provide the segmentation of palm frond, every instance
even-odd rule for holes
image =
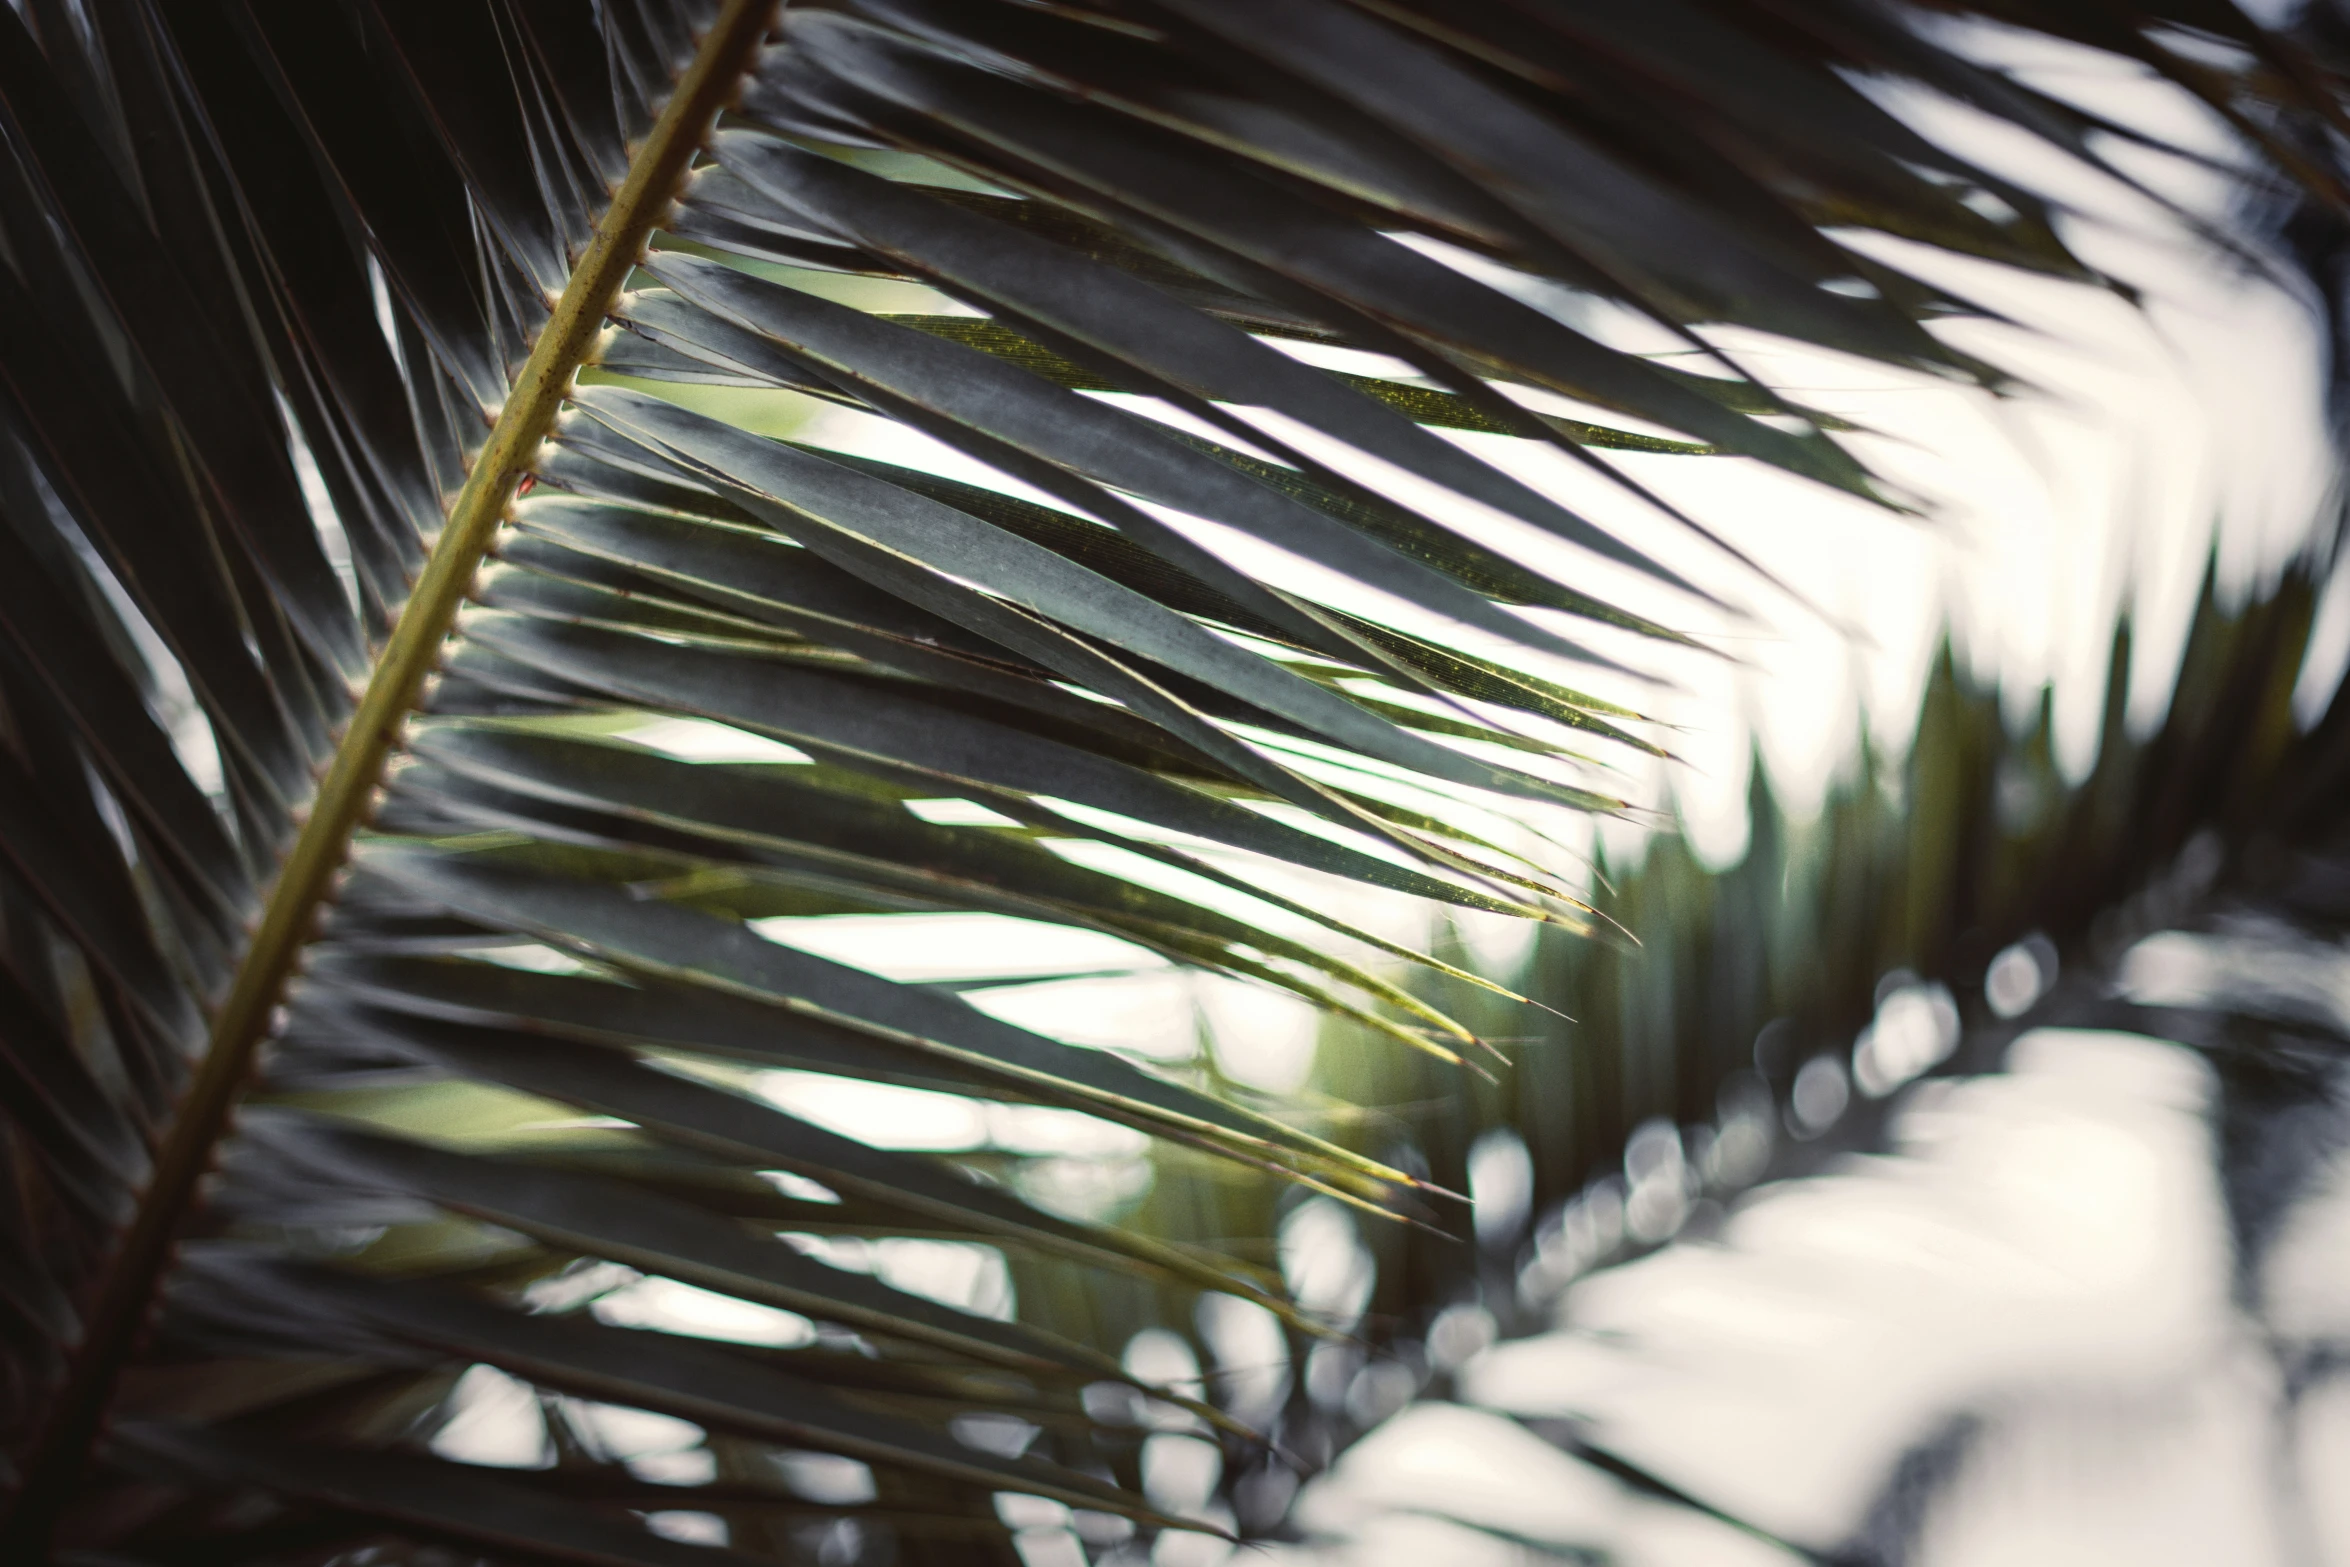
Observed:
[[[1019,1492],[1166,1527],[1136,1493],[1134,1429],[1096,1417],[1106,1387],[1251,1440],[1234,1412],[1120,1363],[1124,1337],[1210,1293],[1319,1329],[1210,1221],[1129,1227],[1047,1211],[995,1155],[883,1151],[796,1114],[763,1073],[868,1080],[1082,1118],[1167,1149],[1169,1193],[1280,1181],[1425,1225],[1448,1184],[1214,1089],[792,944],[790,921],[847,913],[988,912],[1114,937],[1152,958],[1297,995],[1450,1072],[1485,1048],[1470,1021],[1380,967],[1468,975],[1349,921],[1345,884],[1588,930],[1576,879],[1485,842],[1466,811],[1623,810],[1609,757],[1662,750],[1639,713],[1568,682],[1693,638],[1656,607],[1707,598],[1657,547],[1544,493],[1448,430],[1554,452],[1738,558],[1603,452],[1746,457],[1877,502],[1892,498],[1835,435],[1705,336],[1725,324],[1996,387],[2002,378],[1927,329],[1966,306],[1851,239],[1864,230],[2089,283],[2045,203],[1923,139],[1851,83],[1887,75],[1965,100],[2095,163],[2105,128],[1877,5],[1476,8],[1136,0],[1080,6],[500,0],[432,6],[32,2],[0,16],[0,278],[15,329],[0,350],[0,1124],[17,1196],[0,1215],[0,1445],[10,1457],[7,1549],[150,1561],[320,1555],[391,1536],[571,1562],[675,1563],[785,1554],[810,1513],[775,1452],[817,1448],[872,1465],[871,1502],[817,1511],[919,1560],[1008,1550],[991,1496]],[[2297,54],[2223,5],[2183,15],[2021,6],[1967,12],[2146,61],[2199,92],[2283,166],[2333,99]],[[1011,1315],[940,1302],[857,1266],[846,1241],[914,1236],[1050,1260]],[[542,1416],[549,1470],[502,1473],[439,1456],[471,1368],[501,1368]],[[701,1343],[629,1323],[620,1297],[655,1280],[735,1301],[763,1343]],[[595,1432],[607,1404],[692,1422],[707,1469],[664,1490]],[[1566,548],[1537,562],[1477,519],[1496,512]],[[692,761],[647,739],[682,731],[736,758]],[[1690,350],[1692,371],[1621,346],[1640,334]],[[888,461],[838,430],[896,428]]]

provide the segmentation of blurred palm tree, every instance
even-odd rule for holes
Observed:
[[[2339,102],[2323,35],[2273,33],[2227,5],[1342,4],[460,0],[438,7],[28,2],[0,15],[0,286],[12,307],[0,367],[0,1142],[14,1179],[0,1222],[0,1552],[102,1563],[541,1559],[639,1564],[1009,1559],[1016,1530],[1128,1552],[1276,1517],[1285,1467],[1344,1436],[1313,1390],[1367,1307],[1380,1339],[1500,1293],[1527,1215],[1581,1191],[1575,1258],[1699,1221],[1654,1171],[1753,1172],[1760,1124],[1854,1125],[1839,1040],[1875,1014],[1864,1094],[1937,1065],[1971,1022],[2063,1004],[2049,977],[2249,876],[2285,886],[2324,836],[2342,719],[2296,735],[2288,710],[2314,575],[2236,616],[2209,603],[2167,729],[2072,788],[1944,663],[1896,800],[1872,770],[1802,833],[1761,800],[1746,866],[1708,876],[1667,836],[1608,894],[1489,826],[1624,811],[1622,763],[1663,753],[1635,693],[1768,574],[1646,485],[1637,461],[1747,459],[1890,511],[1899,504],[1830,420],[1757,380],[1715,329],[1730,326],[1996,391],[2008,378],[1928,328],[1977,312],[1870,236],[2100,288],[2045,199],[1924,138],[1862,88],[1896,82],[1960,102],[2126,181],[2108,153],[2144,136],[1976,59],[1968,27],[2016,27],[2167,76],[2240,134],[2244,180],[2330,211]],[[838,950],[836,919],[939,914],[1016,918],[1126,956],[1302,998],[1359,1033],[1325,1055],[1332,1114],[1292,1115],[1215,1076],[1076,1045],[969,1000],[904,945]],[[1526,1034],[1523,997],[1350,919],[1347,885],[1540,926],[1532,994],[1580,1012],[1584,1031],[1498,1075],[1491,1038]],[[1276,1245],[1297,1193],[1379,1236],[1374,1296],[1282,1280]],[[953,1137],[840,1133],[822,1107],[877,1085],[963,1117]],[[1059,1185],[1070,1146],[1152,1150],[1148,1193]],[[1537,458],[1650,520],[1620,525],[1523,478]]]

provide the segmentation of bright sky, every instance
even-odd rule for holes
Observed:
[[[1688,503],[1865,635],[1860,643],[1784,603],[1759,605],[1770,630],[1741,649],[1746,668],[1700,671],[1671,706],[1695,772],[1670,781],[1702,850],[1718,860],[1742,847],[1744,762],[1750,733],[1758,736],[1775,778],[1801,810],[1848,755],[1860,711],[1883,741],[1907,736],[1926,665],[1946,623],[1975,670],[2006,682],[2014,715],[2029,712],[2042,682],[2054,681],[2061,760],[2074,771],[2090,763],[2112,625],[2125,602],[2136,611],[2139,653],[2130,711],[2140,725],[2159,718],[2214,532],[2224,587],[2237,593],[2277,567],[2307,533],[2329,483],[2318,336],[2305,305],[2271,279],[2227,263],[2149,202],[1958,109],[1909,103],[1919,121],[1999,171],[2076,207],[2066,235],[2083,257],[2144,290],[2143,309],[2096,290],[2029,279],[1893,241],[1872,248],[2009,315],[2015,324],[1966,323],[1945,329],[1953,341],[2016,372],[2038,388],[2002,401],[1820,355],[1758,347],[1753,363],[1779,384],[1883,434],[1854,443],[1873,464],[1926,499],[1932,520],[1911,526],[1741,464],[1645,462],[1659,488]],[[2040,54],[2039,78],[2103,109],[2224,156],[2227,142],[2201,110],[2125,65]],[[2133,170],[2190,209],[2224,216],[2227,198],[2218,177],[2175,160],[2138,158]],[[2328,691],[2350,633],[2336,604],[2310,686]]]

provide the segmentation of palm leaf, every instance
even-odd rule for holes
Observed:
[[[1873,500],[1886,494],[1836,434],[1705,343],[1718,323],[1996,385],[1926,327],[1964,305],[1841,238],[1868,229],[2084,280],[2043,203],[1919,137],[1848,83],[1869,72],[1927,84],[2095,162],[2101,125],[1873,5],[1478,8],[1155,0],[1070,6],[539,0],[30,4],[0,16],[0,287],[13,325],[0,368],[0,1139],[18,1179],[0,1222],[0,1434],[12,1558],[251,1559],[402,1537],[521,1557],[640,1563],[723,1559],[659,1533],[673,1513],[723,1521],[739,1557],[774,1559],[810,1510],[773,1468],[777,1447],[830,1449],[874,1468],[864,1526],[907,1559],[1007,1549],[990,1496],[1021,1491],[1167,1526],[1134,1492],[1136,1429],[1093,1419],[1083,1388],[1125,1385],[1251,1442],[1226,1404],[1133,1383],[1118,1345],[1224,1294],[1316,1331],[1214,1214],[1283,1182],[1426,1225],[1451,1185],[1192,1078],[1018,1027],[965,998],[768,939],[767,920],[911,911],[1003,914],[1120,939],[1153,959],[1302,997],[1448,1073],[1481,1049],[1474,1008],[1399,982],[1390,960],[1465,985],[1465,969],[1358,927],[1344,885],[1589,930],[1574,878],[1486,843],[1469,815],[1622,810],[1610,758],[1662,750],[1639,713],[1576,686],[1696,639],[1656,607],[1704,599],[1649,540],[1562,504],[1441,431],[1538,444],[1696,530],[1604,452],[1746,457]],[[790,1111],[763,1072],[918,1089],[1150,1138],[1161,1184],[1133,1225],[1069,1217],[1028,1200],[1015,1153],[881,1150]],[[2294,49],[2221,5],[2191,13],[1969,10],[2150,63],[2199,92],[2285,167],[2332,100]],[[828,1237],[1003,1247],[1023,1282],[1014,1318],[943,1303],[848,1266]],[[537,1387],[555,1468],[509,1475],[435,1456],[470,1364]],[[623,1293],[660,1278],[732,1299],[798,1346],[709,1343],[617,1322]],[[660,1487],[583,1433],[605,1402],[695,1422],[708,1483]],[[1511,516],[1648,595],[1631,604],[1498,544],[1473,507]],[[808,419],[886,420],[952,458],[881,461]],[[1580,328],[1611,312],[1703,352],[1671,368]],[[660,726],[799,761],[695,763],[643,742]],[[1312,577],[1242,570],[1226,535],[1313,566]],[[952,1434],[1029,1421],[1024,1455]],[[990,825],[924,822],[909,806],[986,806]]]

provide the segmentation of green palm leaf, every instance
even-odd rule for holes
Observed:
[[[1888,498],[1837,433],[1705,345],[1720,323],[1997,386],[1927,327],[1965,305],[1845,242],[1856,227],[2079,280],[2047,205],[1921,138],[1850,84],[1869,73],[1926,84],[2096,163],[2102,126],[1876,5],[1601,7],[1114,0],[1048,9],[1006,3],[466,0],[440,6],[29,2],[0,24],[0,983],[0,1143],[18,1182],[0,1217],[0,1540],[13,1559],[245,1560],[410,1538],[528,1558],[639,1563],[778,1558],[809,1515],[854,1522],[910,1562],[1008,1549],[992,1496],[1016,1491],[1169,1527],[1135,1492],[1137,1427],[1095,1417],[1107,1388],[1256,1443],[1227,1403],[1140,1381],[1116,1354],[1136,1327],[1184,1323],[1203,1292],[1324,1332],[1226,1238],[1262,1233],[1268,1178],[1422,1225],[1450,1199],[1435,1182],[1215,1082],[1019,1027],[965,996],[770,940],[769,920],[900,913],[1005,915],[1117,940],[1144,959],[1300,997],[1449,1072],[1488,1050],[1472,1023],[1496,987],[1444,1006],[1404,976],[1472,977],[1353,918],[1341,886],[1590,930],[1573,875],[1501,849],[1472,818],[1625,809],[1613,762],[1665,750],[1640,714],[1562,674],[1696,638],[1497,542],[1482,507],[1673,603],[1704,599],[1658,547],[1534,488],[1447,431],[1546,447],[1726,550],[1601,452],[1753,460],[1874,501]],[[882,1148],[797,1112],[775,1081],[881,1084],[1146,1141],[1159,1184],[1126,1223],[1050,1210],[1019,1148]],[[2304,178],[2295,139],[2335,112],[2310,65],[2225,5],[2185,13],[1966,8],[2167,71]],[[554,1467],[502,1475],[434,1452],[476,1364],[535,1387]],[[922,1239],[1003,1250],[1022,1284],[1010,1316],[934,1299],[847,1263]],[[587,1436],[591,1403],[693,1421],[712,1470],[698,1485],[648,1480]],[[659,1281],[806,1341],[723,1342],[620,1321],[625,1292]],[[870,1506],[795,1495],[775,1454],[808,1447],[871,1466]],[[1673,368],[1610,343],[1607,311],[1705,351]],[[687,761],[642,741],[663,726],[792,761]],[[808,422],[823,409],[909,434],[884,461]],[[731,1556],[661,1534],[673,1514],[732,1529]],[[1227,536],[1314,570],[1247,571]]]

